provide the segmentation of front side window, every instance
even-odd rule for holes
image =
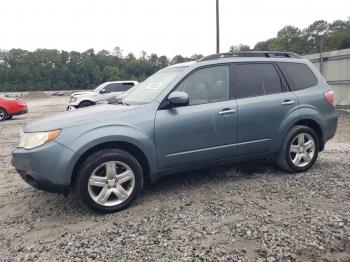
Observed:
[[[189,105],[194,105],[215,102],[229,100],[229,65],[212,67],[200,69],[196,71],[190,75],[177,87],[176,91],[183,91],[187,93],[189,97]]]
[[[317,79],[313,73],[310,69],[306,64],[301,63],[281,62],[283,63],[279,63],[279,65],[283,71],[284,72],[286,73],[289,78],[293,83],[293,87],[294,91],[300,90],[308,88],[317,84]]]
[[[103,83],[101,84],[93,90],[96,92],[99,92],[103,89],[108,85],[107,83]]]
[[[250,63],[248,64],[238,64],[236,68],[237,68],[237,98],[243,98],[259,96],[280,93],[282,92],[282,86],[280,77],[273,64],[267,64],[263,63],[259,64]]]
[[[121,83],[112,83],[108,85],[104,88],[106,91],[106,93],[117,92],[118,92],[122,91],[122,87],[123,87]]]

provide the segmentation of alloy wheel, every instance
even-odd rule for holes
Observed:
[[[4,111],[0,109],[0,121],[5,119],[6,117],[6,115]]]
[[[102,164],[95,169],[91,174],[88,181],[88,191],[90,196],[97,204],[108,207],[118,205],[126,201],[133,191],[135,186],[135,177],[134,173],[130,167],[126,164],[118,161],[110,161]]]
[[[289,152],[290,158],[293,164],[298,167],[304,167],[306,166],[312,161],[315,154],[315,142],[313,138],[310,134],[306,133],[299,133],[293,140],[290,146]]]

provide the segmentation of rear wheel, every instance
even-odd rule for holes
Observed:
[[[82,201],[91,208],[101,213],[109,213],[118,211],[123,209],[130,205],[137,197],[141,191],[143,184],[143,174],[141,166],[133,156],[123,150],[113,149],[104,149],[94,153],[83,162],[78,175],[77,185]]]
[[[4,109],[0,108],[0,121],[3,121],[7,119],[7,113]]]
[[[283,142],[281,150],[278,157],[278,163],[281,168],[289,172],[303,172],[307,170],[313,166],[317,158],[319,150],[319,140],[317,134],[311,128],[304,126],[298,126],[293,127],[287,134]]]
[[[84,101],[79,104],[79,108],[87,107],[92,106],[95,104],[89,101]]]
[[[8,116],[7,119],[8,120],[12,119],[14,117],[12,116]]]

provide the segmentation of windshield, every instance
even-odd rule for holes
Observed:
[[[101,84],[93,90],[96,92],[98,92],[104,88],[104,85],[105,87],[107,83],[103,83]]]
[[[156,99],[161,92],[174,80],[177,75],[183,71],[187,67],[179,67],[177,68],[170,68],[161,70],[157,72],[148,78],[143,82],[134,87],[132,91],[123,100],[124,103],[129,104],[144,104],[149,103]]]

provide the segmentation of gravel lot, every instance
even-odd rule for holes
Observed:
[[[337,135],[326,146],[326,150],[321,153],[315,167],[308,172],[296,175],[287,174],[268,162],[241,164],[237,166],[198,171],[164,178],[153,185],[146,186],[141,197],[128,210],[108,215],[99,215],[88,210],[72,194],[66,199],[61,195],[52,194],[36,190],[24,183],[11,166],[11,151],[18,143],[20,128],[30,120],[64,110],[67,97],[27,100],[30,110],[29,114],[17,117],[10,121],[0,123],[0,198],[0,261],[34,260],[49,261],[83,261],[102,260],[125,261],[145,260],[152,261],[271,261],[350,261],[350,114],[344,111],[340,112],[339,125]]]

